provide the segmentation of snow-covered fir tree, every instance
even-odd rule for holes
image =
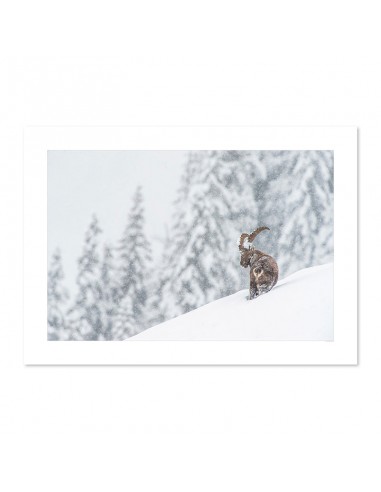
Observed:
[[[111,338],[115,341],[119,341],[124,340],[140,332],[142,328],[137,324],[136,319],[133,313],[133,304],[131,296],[126,295],[121,300],[116,307],[116,310],[112,330],[112,334]]]
[[[70,329],[66,321],[65,314],[65,305],[69,298],[68,293],[62,282],[64,278],[61,255],[60,250],[57,248],[52,257],[48,272],[47,294],[48,314],[48,340],[68,340],[70,337]]]
[[[264,173],[260,179],[254,179],[252,183],[253,196],[258,206],[258,211],[257,224],[269,227],[270,231],[259,235],[256,240],[255,245],[258,249],[263,250],[279,260],[279,240],[284,220],[286,209],[286,204],[291,191],[292,180],[289,179],[288,174],[292,166],[292,162],[298,152],[279,150],[273,150],[271,151],[253,151],[253,157],[260,162]]]
[[[151,261],[151,251],[150,246],[144,231],[144,226],[145,222],[142,189],[140,185],[134,194],[132,207],[128,217],[127,224],[119,245],[119,278],[120,300],[125,306],[129,305],[129,301],[124,301],[127,296],[131,302],[131,314],[133,318],[131,322],[135,323],[135,331],[138,332],[145,328],[147,323],[147,303],[149,284],[149,268]]]
[[[154,266],[153,270],[155,274],[151,280],[150,295],[147,300],[147,327],[153,326],[165,321],[168,317],[163,302],[164,288],[168,281],[170,276],[168,270],[168,266],[170,263],[170,259],[168,254],[171,250],[170,246],[171,242],[168,229],[166,229],[166,234],[162,242],[162,252],[160,260]]]
[[[240,287],[241,275],[237,252],[234,247],[237,237],[242,230],[252,227],[257,212],[250,188],[247,184],[247,169],[251,161],[250,153],[242,151],[202,151],[189,153],[177,199],[174,205],[175,212],[170,240],[164,255],[160,271],[161,279],[153,297],[156,308],[156,321],[173,317],[196,308],[206,303],[234,292]]]
[[[68,312],[73,330],[73,339],[78,340],[104,340],[106,336],[104,332],[105,327],[103,326],[102,307],[101,263],[99,249],[99,237],[101,230],[99,226],[97,217],[94,215],[85,236],[85,243],[83,247],[83,251],[78,261],[78,269],[77,280],[78,292],[74,304]]]
[[[187,227],[188,213],[186,205],[190,192],[190,190],[198,174],[202,157],[202,153],[198,152],[189,152],[180,180],[180,185],[178,189],[177,196],[173,204],[173,220],[171,226],[170,231],[166,230],[166,234],[161,261],[155,266],[156,278],[156,282],[148,302],[149,310],[148,326],[152,326],[158,324],[170,318],[169,307],[177,299],[177,294],[172,291],[171,286],[175,258],[174,253],[177,247],[181,248],[187,233]]]
[[[321,264],[332,260],[333,252],[333,153],[329,151],[274,151],[267,153],[266,157],[269,169],[269,173],[262,218],[262,222],[272,229],[271,239],[271,247],[269,253],[274,255],[279,264],[281,277],[299,269],[313,265]]]
[[[294,185],[287,201],[287,214],[281,232],[279,243],[279,256],[283,258],[285,271],[289,273],[292,269],[296,270],[307,266],[320,264],[332,260],[333,248],[333,176],[332,153],[320,151],[302,151],[294,162],[291,171],[292,180]]]
[[[103,250],[103,257],[100,270],[101,276],[100,280],[101,296],[100,306],[101,312],[102,334],[104,340],[109,340],[113,339],[113,324],[115,321],[119,299],[119,287],[117,282],[116,265],[115,267],[114,250],[110,245],[106,244]]]

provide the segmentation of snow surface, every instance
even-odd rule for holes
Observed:
[[[299,271],[281,280],[270,292],[250,301],[247,298],[249,290],[242,290],[232,295],[217,300],[185,314],[152,327],[128,339],[128,341],[141,340],[254,340],[333,340],[333,263],[307,268]]]

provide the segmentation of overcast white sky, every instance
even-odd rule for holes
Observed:
[[[65,283],[73,294],[77,269],[77,258],[81,253],[85,232],[90,222],[92,214],[96,213],[103,231],[102,239],[114,244],[118,241],[123,231],[132,202],[132,196],[137,186],[142,184],[145,201],[146,219],[146,232],[155,253],[161,252],[160,240],[164,237],[165,224],[169,223],[173,210],[172,204],[176,194],[187,152],[183,151],[48,151],[48,255],[49,261],[55,248],[60,247],[62,253],[65,277]]]

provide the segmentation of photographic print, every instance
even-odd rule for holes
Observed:
[[[48,291],[47,336],[50,341],[195,340],[333,340],[333,241],[334,155],[332,150],[279,150],[100,151],[49,151],[47,160],[48,178]]]
[[[347,127],[43,127],[26,129],[24,139],[24,357],[25,364],[355,364],[357,360],[357,270],[352,269],[358,246],[353,240],[357,225],[357,128]]]

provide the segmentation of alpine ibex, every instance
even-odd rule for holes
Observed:
[[[279,269],[276,260],[269,255],[254,248],[253,241],[258,234],[264,230],[271,230],[267,227],[259,227],[250,234],[244,233],[240,236],[238,245],[241,256],[240,263],[242,267],[247,268],[250,264],[250,283],[249,298],[250,300],[255,298],[262,294],[269,292],[276,284],[278,280]]]

